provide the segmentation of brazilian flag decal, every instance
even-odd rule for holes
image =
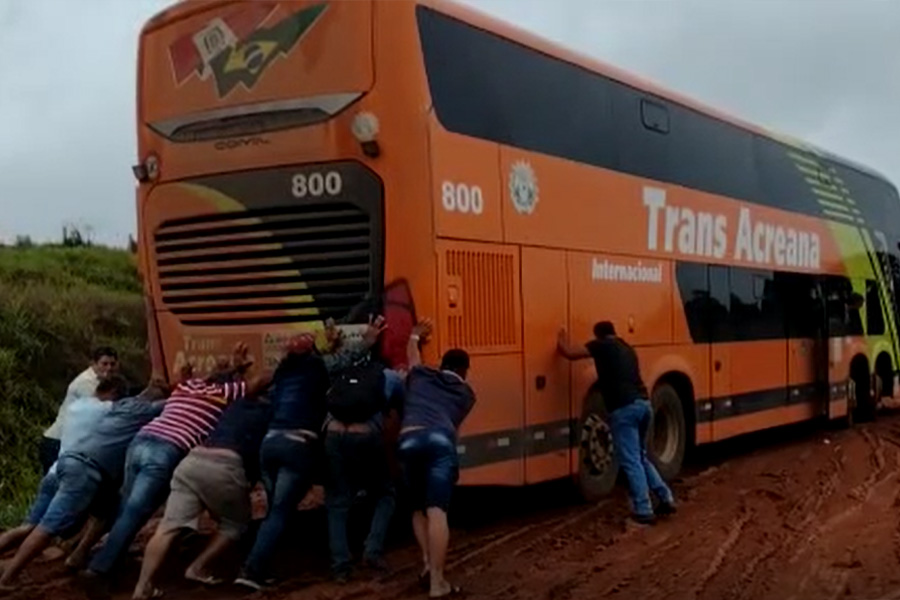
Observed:
[[[238,84],[242,84],[248,89],[252,88],[266,68],[278,57],[288,55],[307,31],[311,29],[325,12],[327,5],[323,3],[308,7],[265,29],[258,29],[238,44],[218,54],[210,63],[216,82],[219,96],[223,97],[233,90]]]

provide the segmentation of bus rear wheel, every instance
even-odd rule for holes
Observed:
[[[609,417],[602,395],[597,392],[591,392],[585,400],[578,432],[579,447],[578,484],[580,493],[586,501],[595,502],[610,493],[615,488],[619,467],[615,458],[613,440],[609,423]]]
[[[683,406],[679,395],[675,388],[668,384],[661,384],[654,391],[652,396],[653,414],[648,439],[648,452],[654,464],[662,477],[669,481],[675,478],[681,470],[687,446],[687,430]]]

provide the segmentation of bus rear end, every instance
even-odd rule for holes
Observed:
[[[138,208],[141,263],[146,287],[155,370],[172,378],[188,362],[206,372],[239,341],[247,342],[258,362],[273,366],[287,338],[301,330],[320,329],[327,318],[346,324],[364,323],[371,311],[383,309],[386,277],[393,281],[409,271],[420,278],[390,286],[391,306],[405,307],[389,340],[395,352],[413,318],[409,300],[415,287],[428,288],[429,267],[419,259],[391,248],[392,230],[410,231],[406,241],[427,247],[428,204],[412,201],[416,194],[427,195],[426,138],[416,116],[422,107],[422,85],[413,66],[378,70],[375,40],[393,36],[402,45],[404,22],[413,20],[413,9],[404,2],[379,4],[370,1],[235,1],[185,1],[153,19],[142,32],[139,71],[139,177]],[[387,266],[386,255],[400,256]],[[385,72],[376,84],[375,72]]]

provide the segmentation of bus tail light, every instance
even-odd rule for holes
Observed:
[[[141,163],[132,167],[133,174],[139,183],[146,183],[157,180],[159,173],[159,166],[158,159],[152,155]]]
[[[352,125],[352,131],[354,136],[361,145],[363,152],[367,157],[376,158],[381,155],[380,146],[376,139],[379,132],[380,125],[376,116],[369,112],[361,112],[355,116]]]

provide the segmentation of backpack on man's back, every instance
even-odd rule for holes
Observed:
[[[337,420],[346,424],[365,423],[385,408],[386,403],[384,366],[376,361],[367,359],[352,365],[335,377],[327,394],[327,405],[329,413]]]

